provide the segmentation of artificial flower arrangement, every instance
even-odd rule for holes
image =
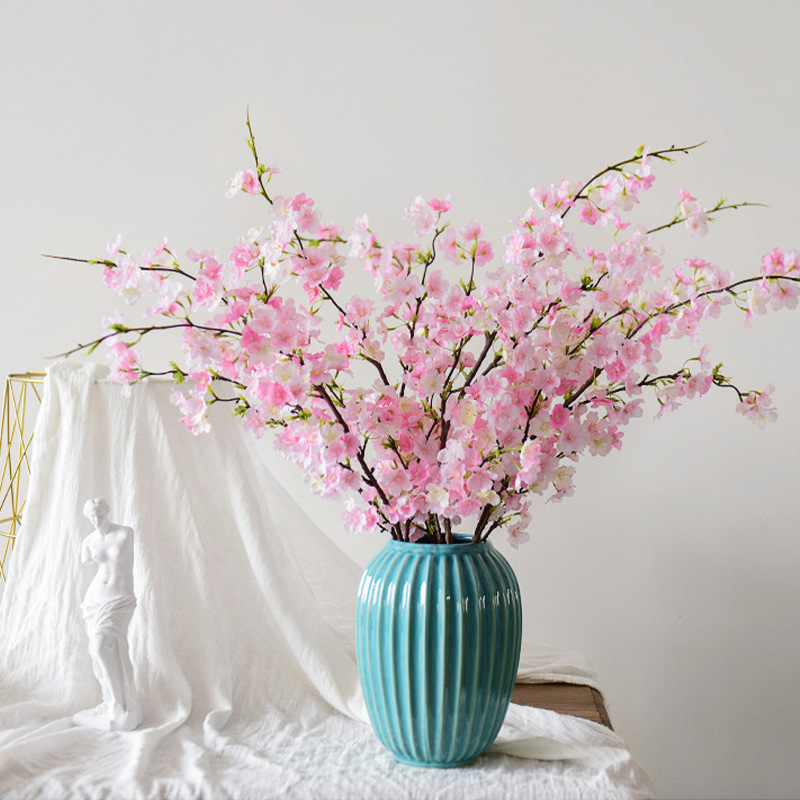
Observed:
[[[228,185],[228,196],[245,193],[266,203],[264,227],[242,236],[224,258],[209,250],[189,251],[182,263],[164,241],[137,261],[116,242],[100,260],[105,284],[131,305],[148,293],[156,296],[146,312],[157,323],[128,327],[119,311],[105,318],[105,334],[71,352],[107,344],[113,377],[126,384],[157,374],[169,374],[181,387],[171,397],[188,429],[197,435],[209,430],[208,406],[226,401],[255,436],[276,428],[276,446],[303,469],[313,490],[326,497],[345,497],[345,524],[354,531],[385,530],[395,540],[452,543],[455,529],[471,521],[472,541],[484,541],[497,529],[505,529],[514,548],[528,539],[532,494],[558,500],[573,493],[574,465],[583,454],[605,455],[622,445],[624,425],[642,414],[644,390],[654,391],[662,413],[720,386],[735,393],[738,411],[762,426],[775,418],[770,392],[739,390],[698,343],[698,326],[730,303],[749,315],[798,306],[800,254],[776,249],[764,255],[759,274],[740,279],[701,258],[667,265],[657,241],[658,231],[684,224],[694,236],[704,235],[714,213],[753,204],[720,202],[707,209],[684,190],[672,220],[649,230],[624,219],[654,183],[652,165],[698,147],[639,148],[633,156],[605,168],[583,183],[564,182],[530,189],[533,205],[515,220],[498,259],[477,220],[457,229],[449,220],[450,200],[417,198],[406,210],[416,242],[381,244],[364,215],[350,230],[324,222],[311,197],[274,195],[271,184],[279,169],[260,160],[249,119],[247,123],[254,167],[237,173]],[[160,373],[144,369],[135,348],[142,336],[167,329],[180,332],[182,358]],[[664,341],[689,338],[697,354],[673,369],[658,367]],[[610,241],[606,249],[578,248],[566,224],[604,227]],[[374,280],[373,296],[347,296],[342,282],[358,261]]]

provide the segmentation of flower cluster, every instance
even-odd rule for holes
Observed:
[[[732,304],[750,315],[797,305],[800,255],[776,249],[765,255],[760,274],[742,279],[701,258],[667,265],[656,232],[683,223],[693,235],[705,234],[712,212],[739,207],[721,201],[709,211],[683,190],[673,221],[651,229],[624,220],[654,183],[652,164],[693,148],[642,149],[583,183],[563,182],[531,189],[532,204],[514,223],[497,255],[477,220],[458,228],[449,221],[450,200],[417,197],[405,212],[416,241],[382,245],[364,215],[348,230],[324,222],[310,196],[273,196],[269,185],[278,168],[261,164],[250,132],[255,168],[237,173],[228,185],[228,195],[250,194],[267,203],[263,227],[241,237],[227,255],[190,251],[181,263],[164,242],[137,262],[115,242],[101,263],[105,284],[128,303],[155,294],[147,312],[162,322],[127,328],[119,312],[105,319],[106,340],[114,376],[126,383],[154,373],[142,368],[134,346],[143,335],[171,328],[179,333],[181,355],[168,372],[181,387],[172,396],[183,421],[196,435],[209,430],[208,405],[227,401],[256,436],[273,427],[277,448],[303,469],[315,493],[344,498],[346,523],[353,531],[382,529],[401,540],[452,541],[452,530],[471,521],[476,542],[505,527],[514,547],[528,538],[532,495],[558,500],[573,493],[574,465],[583,454],[605,455],[620,447],[627,422],[642,415],[645,390],[654,393],[662,413],[720,386],[737,393],[737,410],[761,425],[774,419],[770,391],[740,391],[698,343],[699,325]],[[676,368],[661,369],[661,349],[666,340],[689,338],[698,354]],[[371,296],[342,296],[342,280],[359,263],[375,284]],[[609,242],[606,248],[579,247],[566,222],[607,229]]]

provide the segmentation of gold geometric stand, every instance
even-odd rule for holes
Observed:
[[[7,558],[13,549],[18,529],[21,522],[30,471],[29,451],[33,437],[35,417],[41,402],[45,372],[28,372],[19,374],[11,374],[6,378],[0,422],[0,580],[6,581],[5,567]]]

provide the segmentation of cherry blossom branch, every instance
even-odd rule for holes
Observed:
[[[625,338],[633,339],[647,322],[660,316],[667,315],[676,310],[697,301],[697,299],[727,292],[737,298],[736,288],[753,283],[786,281],[800,283],[800,277],[785,275],[759,275],[737,281],[726,286],[702,291],[693,297],[670,305],[657,314],[649,316],[636,326]]]
[[[487,503],[483,508],[482,512],[476,525],[472,541],[477,542],[481,540],[481,535],[487,524],[494,508],[493,506]]]
[[[377,360],[368,356],[363,356],[363,359],[374,366],[376,369],[383,382],[387,387],[392,385],[381,363]]]
[[[100,265],[111,268],[118,267],[114,261],[107,259],[88,259],[49,254],[42,254],[42,257],[58,260],[62,260],[93,265]],[[164,272],[179,275],[193,281],[197,280],[195,276],[179,268],[177,265],[169,266],[137,265],[142,271],[157,272]]]
[[[611,165],[598,172],[583,184],[574,197],[573,202],[587,197],[582,193],[596,181],[610,172],[617,172],[621,171],[623,167],[629,164],[640,162],[644,154],[643,148],[640,148],[634,156]],[[671,146],[665,149],[648,152],[646,156],[666,161],[671,161],[668,155],[680,153],[687,154],[691,151],[704,145],[707,142],[702,142],[684,147]],[[561,214],[562,219],[566,216],[572,206],[568,206]]]
[[[260,192],[270,205],[274,205],[273,201],[269,195],[263,182],[263,176],[265,169],[258,156],[255,141],[255,137],[252,129],[248,106],[246,117],[246,123],[249,136],[247,143],[251,151],[254,158],[258,183],[260,188]]]
[[[129,333],[137,333],[139,340],[145,335],[157,330],[161,331],[166,330],[192,328],[222,335],[242,336],[240,332],[234,330],[211,327],[193,323],[188,321],[169,325],[158,325],[134,327],[117,326],[120,330],[115,330],[88,343],[79,345],[65,352],[48,358],[66,358],[84,350],[93,351],[98,346],[109,339]]]
[[[668,315],[672,312],[697,300],[701,297],[705,297],[725,292],[735,294],[734,289],[740,286],[764,280],[771,280],[775,281],[786,280],[794,282],[800,282],[800,278],[796,278],[789,276],[758,276],[753,278],[743,279],[727,286],[700,292],[692,298],[672,304],[656,314],[648,315],[626,335],[625,339],[633,339],[647,323],[664,315]],[[579,397],[592,385],[603,372],[602,368],[596,367],[590,377],[574,392],[570,396],[564,403],[565,407],[571,408]],[[597,326],[577,345],[571,351],[572,355],[601,327],[612,319],[633,311],[629,308],[624,308],[612,315]]]
[[[421,283],[424,287],[426,281],[428,268],[434,260],[436,256],[436,248],[435,250],[436,241],[446,228],[437,228],[432,240],[430,253],[424,264]],[[416,332],[416,325],[420,309],[424,300],[424,296],[421,296],[416,299],[416,308],[412,315],[412,321],[408,327],[410,340],[414,339]],[[401,388],[401,396],[404,396],[405,387],[405,383]]]
[[[732,204],[725,204],[725,199],[723,198],[712,208],[708,209],[706,213],[710,214],[725,210],[734,210],[746,207],[761,207],[768,208],[766,204],[755,202],[743,202]],[[687,222],[687,216],[676,215],[672,221],[645,231],[648,235],[670,228],[683,222]]]
[[[595,367],[591,376],[574,392],[569,392],[569,398],[565,398],[563,405],[568,409],[572,408],[578,398],[591,386],[595,383],[597,379],[602,373],[603,369],[599,367]]]
[[[372,470],[367,462],[363,453],[359,451],[357,458],[367,478],[368,483],[376,490],[382,501],[387,506],[391,505],[389,499],[377,480]],[[350,433],[351,429],[339,410],[326,390],[325,385],[318,384],[314,387],[321,398],[325,401],[341,426],[346,433]],[[400,535],[399,529],[393,526],[393,531]]]
[[[462,387],[459,390],[459,396],[461,397],[477,375],[486,356],[491,349],[497,336],[497,331],[486,332],[484,346],[476,360]]]

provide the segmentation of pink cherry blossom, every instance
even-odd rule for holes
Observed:
[[[185,424],[189,431],[196,435],[207,433],[210,429],[210,424],[207,418],[207,405],[204,395],[198,392],[193,392],[187,396],[176,390],[170,397],[171,402],[178,407],[182,415],[180,421]]]
[[[110,368],[110,379],[127,385],[136,382],[139,377],[138,353],[118,336],[110,340],[108,352],[108,361]]]
[[[419,237],[426,235],[434,229],[437,219],[437,213],[425,199],[421,196],[417,196],[414,202],[406,208],[405,214],[405,218],[410,220],[412,229],[415,235]]]
[[[689,193],[682,189],[679,191],[681,202],[681,211],[686,221],[686,226],[694,236],[701,236],[706,234],[708,227],[708,215],[705,208]]]
[[[107,255],[109,259],[115,260],[117,256],[120,252],[122,241],[122,235],[118,234],[115,241],[112,243],[107,244],[106,251]]]
[[[520,544],[526,544],[530,539],[530,535],[527,529],[530,521],[528,517],[522,517],[516,523],[509,528],[508,535],[508,540],[510,544],[515,550],[519,548]]]
[[[600,219],[602,215],[596,206],[589,201],[587,201],[581,205],[580,220],[590,225],[595,225]]]
[[[121,309],[115,309],[114,311],[103,316],[101,325],[106,332],[112,332],[116,326],[123,326],[123,315]]]
[[[116,263],[114,267],[105,267],[102,274],[105,285],[125,300],[127,304],[134,305],[142,295],[144,275],[140,266],[127,254],[117,251],[116,256]]]
[[[183,285],[178,280],[164,280],[161,284],[159,290],[159,296],[155,305],[148,307],[145,313],[148,316],[157,316],[161,315],[168,316],[177,315],[180,309],[180,305],[178,300],[182,295],[184,291]]]
[[[491,261],[493,257],[493,251],[490,243],[483,240],[481,240],[476,242],[472,250],[475,261],[475,265],[478,267],[483,267]]]
[[[430,208],[436,213],[440,215],[450,210],[451,206],[449,195],[445,200],[437,199],[430,199],[429,204]]]
[[[456,263],[463,257],[463,247],[459,242],[457,234],[452,228],[448,228],[438,239],[437,246],[442,255],[446,260]]]
[[[358,507],[352,499],[348,499],[344,519],[347,528],[354,533],[371,532],[375,529],[379,521],[378,514],[372,506],[363,509]]]
[[[774,391],[774,387],[771,384],[766,386],[762,392],[750,392],[744,398],[736,407],[737,411],[753,421],[758,427],[763,428],[768,424],[774,422],[777,418],[777,410],[769,404],[772,402],[771,396]]]
[[[239,191],[243,191],[249,194],[254,195],[261,191],[256,174],[251,170],[239,171],[228,181],[226,194],[228,198],[235,196]]]
[[[103,318],[112,376],[128,386],[147,374],[133,345],[155,330],[177,332],[179,341],[173,373],[183,386],[172,397],[182,420],[195,435],[209,430],[209,406],[224,399],[256,437],[272,430],[277,449],[303,469],[310,489],[321,496],[344,498],[346,526],[356,532],[383,529],[397,539],[446,541],[455,525],[470,524],[476,541],[504,527],[513,548],[528,540],[533,497],[557,502],[575,493],[575,466],[587,455],[604,456],[623,446],[625,427],[653,403],[659,416],[722,385],[739,393],[738,411],[761,427],[776,418],[769,385],[763,392],[739,390],[700,342],[706,324],[723,314],[742,310],[747,317],[800,306],[800,252],[774,248],[764,255],[757,274],[743,279],[703,258],[669,259],[658,230],[683,223],[697,236],[711,223],[706,209],[688,191],[680,191],[679,213],[663,227],[633,224],[630,213],[654,185],[656,156],[681,151],[640,149],[634,156],[586,183],[566,180],[532,188],[533,205],[517,214],[502,242],[502,263],[489,269],[494,249],[477,219],[457,229],[444,215],[451,211],[451,199],[417,197],[404,213],[420,243],[381,242],[364,214],[349,230],[322,220],[322,212],[306,193],[281,196],[261,191],[278,171],[256,160],[257,169],[238,172],[228,183],[228,194],[246,193],[267,206],[264,225],[240,237],[223,260],[209,250],[193,251],[180,260],[163,243],[137,260],[122,249],[120,237],[100,260],[104,284],[130,304],[148,295],[147,314],[164,322],[127,327],[120,311]],[[370,297],[350,294],[350,274],[363,270],[375,287]],[[573,227],[592,237],[592,246],[577,249]],[[678,343],[691,348],[689,359],[674,361]]]

